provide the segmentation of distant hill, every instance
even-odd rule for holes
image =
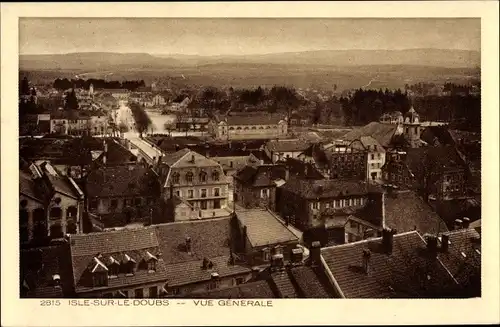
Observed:
[[[113,53],[101,52],[46,55],[20,55],[20,70],[66,70],[85,71],[143,69],[169,69],[177,67],[191,67],[211,65],[224,66],[225,64],[232,65],[245,65],[249,64],[291,66],[301,65],[339,67],[393,65],[438,67],[455,68],[473,68],[480,67],[480,52],[463,50],[423,49],[411,49],[407,50],[328,50],[241,56],[203,56],[181,55],[153,55],[146,53]]]

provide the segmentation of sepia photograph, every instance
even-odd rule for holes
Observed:
[[[39,300],[40,306],[99,306],[127,303],[165,307],[192,300],[195,306],[271,307],[274,299],[480,299],[485,293],[482,218],[482,140],[485,118],[482,109],[482,26],[481,17],[131,17],[18,17],[18,48],[17,105],[17,142],[18,168],[11,169],[19,183],[17,241],[19,269],[17,298]]]

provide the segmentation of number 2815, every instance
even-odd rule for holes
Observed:
[[[59,300],[41,300],[40,305],[43,306],[59,306],[61,305],[61,301]]]

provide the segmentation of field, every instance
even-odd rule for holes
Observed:
[[[447,68],[423,66],[358,66],[344,67],[309,65],[248,64],[211,64],[199,66],[163,68],[154,70],[145,68],[125,69],[117,71],[108,70],[96,71],[66,70],[32,70],[19,72],[21,77],[27,76],[29,80],[36,84],[50,84],[57,78],[75,78],[76,74],[83,78],[106,78],[110,80],[143,80],[148,84],[154,81],[177,87],[202,86],[214,86],[219,87],[230,86],[234,88],[269,87],[276,85],[284,85],[299,88],[312,88],[320,90],[331,90],[336,84],[339,90],[358,88],[392,89],[403,88],[405,84],[415,84],[420,82],[441,84],[447,82],[462,84],[474,83],[480,80],[480,70],[473,68]]]

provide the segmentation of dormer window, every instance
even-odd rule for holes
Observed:
[[[144,259],[147,265],[148,272],[152,272],[156,271],[156,264],[158,260],[156,256],[152,255],[149,251],[146,251],[146,255]]]
[[[199,178],[200,182],[206,182],[207,178],[207,173],[203,171],[201,173],[200,171]]]
[[[127,254],[124,255],[123,263],[125,270],[126,276],[129,276],[134,274],[136,263],[136,261]]]
[[[180,177],[179,173],[174,173],[172,176],[172,183],[174,184],[178,184],[179,182]]]
[[[193,181],[193,173],[189,172],[187,172],[185,176],[186,182],[188,183],[192,183]]]
[[[93,264],[91,272],[92,274],[94,287],[107,286],[108,274],[108,269],[104,263],[97,257],[93,257]]]
[[[110,256],[108,262],[109,278],[115,278],[118,276],[120,268],[120,264],[119,263],[114,257]]]
[[[218,171],[213,171],[212,174],[212,179],[215,181],[219,181],[220,176]]]

